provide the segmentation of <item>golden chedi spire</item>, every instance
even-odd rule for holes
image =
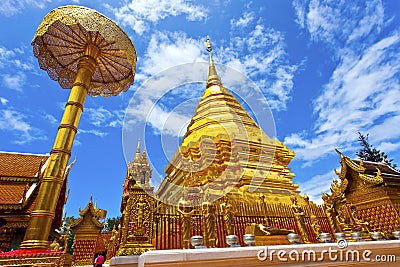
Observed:
[[[160,199],[171,204],[176,204],[186,191],[192,198],[196,198],[196,192],[202,197],[210,197],[209,201],[215,200],[228,192],[240,201],[240,197],[249,200],[248,194],[253,195],[265,194],[267,201],[291,203],[290,195],[298,195],[297,185],[292,182],[294,175],[287,166],[295,154],[281,142],[271,138],[266,134],[232,94],[223,85],[217,73],[212,57],[212,46],[209,38],[207,36],[206,45],[210,61],[206,88],[195,110],[186,132],[182,138],[181,145],[165,168],[166,177],[162,182],[157,193]]]
[[[213,62],[212,55],[212,48],[210,40],[208,35],[207,34],[206,41],[206,48],[209,54],[209,72],[207,82],[207,88],[213,85],[218,85],[222,86],[221,80],[220,79],[218,75],[215,67]]]

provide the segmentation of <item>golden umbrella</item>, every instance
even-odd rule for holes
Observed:
[[[35,207],[31,214],[31,218],[23,241],[20,249],[43,248],[49,247],[47,241],[61,188],[64,181],[64,175],[82,111],[84,102],[87,94],[91,96],[112,96],[127,90],[133,84],[136,65],[136,51],[131,41],[124,31],[115,23],[103,15],[91,9],[77,6],[58,7],[47,14],[39,26],[32,42],[34,54],[38,59],[41,69],[46,70],[51,79],[58,81],[62,88],[71,90],[50,156],[48,165],[44,172],[39,190]]]

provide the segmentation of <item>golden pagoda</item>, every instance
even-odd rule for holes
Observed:
[[[73,255],[74,259],[74,263],[77,265],[90,265],[93,263],[93,259],[95,255],[95,251],[98,240],[101,235],[101,231],[103,228],[107,211],[96,207],[92,200],[92,197],[90,197],[90,201],[83,210],[79,209],[80,218],[79,218],[73,223],[70,226],[74,234],[74,251]]]
[[[217,73],[212,57],[212,49],[210,41],[207,36],[206,45],[209,56],[209,70],[206,88],[199,102],[179,148],[165,169],[166,175],[157,192],[159,199],[166,203],[175,204],[186,194],[190,195],[193,201],[207,198],[208,201],[214,201],[229,193],[230,199],[237,201],[253,202],[262,196],[266,202],[290,204],[292,196],[299,196],[298,185],[294,184],[292,179],[295,175],[291,172],[288,165],[294,156],[294,152],[278,140],[270,138],[248,113],[234,96],[223,85]]]

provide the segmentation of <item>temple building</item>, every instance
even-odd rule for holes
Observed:
[[[0,250],[5,251],[18,248],[23,239],[30,217],[31,212],[36,202],[37,195],[40,185],[40,180],[48,163],[49,155],[31,154],[4,152],[0,152]],[[64,181],[58,202],[50,233],[55,237],[59,237],[55,230],[61,226],[64,205],[66,202],[66,196],[68,180],[68,169],[64,175]]]
[[[370,229],[376,231],[383,231],[388,237],[394,231],[400,230],[400,172],[384,162],[374,162],[351,159],[336,149],[336,151],[340,156],[340,163],[341,167],[340,171],[335,171],[339,182],[334,182],[334,193],[340,201],[346,203],[352,207],[355,216],[361,220],[367,222]],[[343,194],[342,200],[338,197]],[[327,196],[323,195],[323,198]]]
[[[299,196],[298,185],[294,184],[292,180],[295,175],[288,166],[295,153],[278,140],[270,138],[248,113],[234,96],[223,85],[217,73],[212,57],[212,48],[208,38],[206,45],[209,53],[209,71],[205,90],[195,110],[179,148],[165,169],[166,175],[157,192],[158,196],[162,201],[170,203],[177,203],[184,194],[192,195],[192,198],[216,200],[227,194],[231,200],[239,202],[255,202],[262,196],[266,202],[291,204],[291,197]]]

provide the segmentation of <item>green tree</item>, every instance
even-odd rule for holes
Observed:
[[[373,147],[368,141],[369,134],[364,135],[360,132],[358,132],[359,138],[359,142],[362,148],[355,154],[361,159],[366,161],[379,162],[385,162],[390,166],[393,168],[397,168],[397,164],[392,163],[393,159],[387,160],[388,156],[383,152]]]
[[[62,226],[61,226],[59,230],[61,233],[65,233],[70,225],[74,223],[74,222],[78,219],[73,216],[67,216],[69,217],[64,217]]]
[[[109,218],[107,219],[103,229],[105,231],[112,231],[113,227],[114,227],[114,225],[117,230],[120,220],[121,217],[119,216],[111,218]]]
[[[67,253],[71,254],[71,255],[73,254],[74,246],[74,233],[72,229],[69,229],[69,232],[67,234]]]
[[[67,252],[72,255],[73,253],[74,233],[72,229],[70,229],[70,226],[78,219],[73,216],[67,216],[63,218],[63,223],[59,230],[60,233],[66,235],[67,240],[66,242],[67,248]],[[64,246],[65,243],[64,243],[60,245],[63,246]]]

